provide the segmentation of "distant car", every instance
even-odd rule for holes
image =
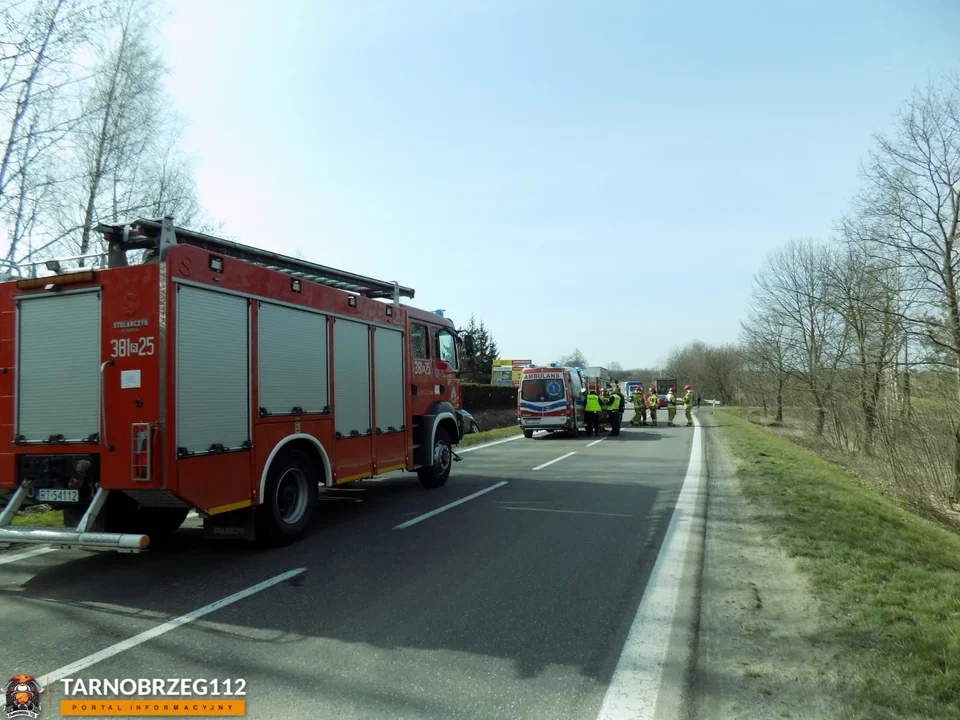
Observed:
[[[479,424],[474,417],[468,411],[461,409],[459,412],[463,422],[464,434],[478,433],[482,431]]]

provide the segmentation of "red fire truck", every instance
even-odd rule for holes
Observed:
[[[100,267],[0,282],[0,489],[10,496],[0,515],[0,545],[39,543],[137,552],[178,528],[192,508],[203,518],[206,537],[240,537],[278,546],[304,535],[318,504],[319,486],[331,487],[398,470],[415,472],[426,489],[445,485],[463,433],[459,423],[458,335],[450,319],[400,303],[414,290],[178,228],[168,216],[100,227],[107,248]],[[65,529],[11,527],[11,521],[26,500],[64,509]]]

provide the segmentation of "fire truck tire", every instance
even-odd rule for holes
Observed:
[[[422,486],[427,489],[434,489],[444,486],[449,477],[453,460],[451,443],[447,430],[438,427],[435,434],[434,449],[434,461],[432,466],[420,468],[417,472]]]
[[[312,458],[305,451],[295,448],[287,448],[280,452],[272,463],[268,475],[262,504],[257,507],[257,538],[263,544],[270,546],[281,546],[298,540],[308,529],[318,507],[320,474]]]
[[[523,432],[525,438],[532,438],[534,433],[533,430],[525,429]]]

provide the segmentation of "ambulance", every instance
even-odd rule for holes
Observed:
[[[585,428],[584,400],[586,393],[586,383],[580,369],[576,367],[564,367],[556,363],[549,366],[529,366],[522,369],[518,400],[518,422],[527,438],[532,438],[535,431],[542,430],[553,432],[561,432],[570,437],[579,437],[580,430]]]

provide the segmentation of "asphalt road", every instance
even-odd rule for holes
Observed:
[[[0,653],[8,676],[21,671],[41,677],[88,658],[65,674],[77,678],[244,678],[248,718],[412,718],[597,719],[686,477],[694,429],[658,427],[624,430],[620,437],[566,439],[547,436],[513,440],[464,452],[446,488],[424,492],[414,475],[398,475],[325,492],[312,534],[298,544],[270,552],[201,539],[197,521],[188,520],[171,548],[140,555],[55,551],[0,563]],[[131,637],[299,567],[305,574],[269,587],[143,642]],[[412,524],[405,524],[484,489],[488,491]],[[89,655],[126,641],[108,657],[91,663]],[[53,682],[53,699],[62,696]]]

